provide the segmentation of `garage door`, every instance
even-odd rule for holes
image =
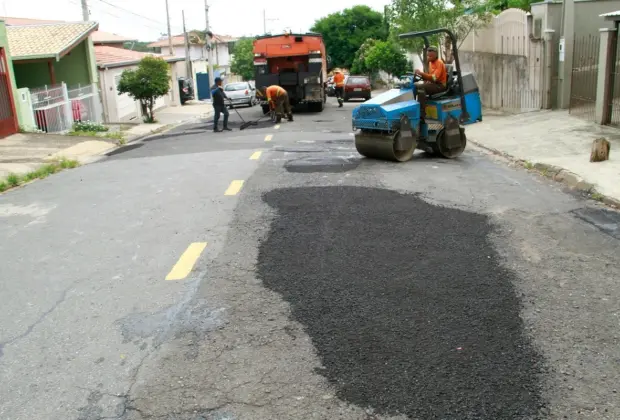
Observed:
[[[136,101],[127,94],[118,95],[118,89],[116,93],[117,116],[120,121],[138,118],[136,113],[137,109]],[[114,82],[116,88],[120,80],[121,75],[114,76]]]

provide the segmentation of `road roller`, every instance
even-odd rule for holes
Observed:
[[[426,104],[426,118],[421,122],[420,113],[420,105],[417,100],[415,82],[422,80],[415,73],[402,76],[397,87],[388,91],[356,107],[352,113],[352,123],[355,134],[355,145],[358,152],[365,157],[398,162],[405,162],[411,159],[416,149],[449,159],[457,157],[463,153],[467,143],[464,126],[470,124],[482,121],[482,109],[479,89],[473,74],[469,73],[462,73],[458,53],[456,38],[450,30],[443,28],[399,35],[401,39],[422,38],[424,43],[423,56],[425,72],[428,72],[427,51],[429,47],[429,37],[439,34],[446,34],[452,43],[454,63],[445,65],[448,74],[447,91],[428,96]]]

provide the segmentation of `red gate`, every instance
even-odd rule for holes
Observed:
[[[0,139],[15,133],[18,131],[18,124],[16,116],[13,93],[12,91],[6,57],[4,48],[0,47]]]

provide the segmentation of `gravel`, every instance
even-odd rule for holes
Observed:
[[[259,250],[258,273],[266,287],[282,295],[291,306],[293,318],[304,325],[325,367],[321,372],[336,389],[338,398],[385,415],[403,414],[411,418],[430,419],[534,419],[545,405],[541,395],[541,379],[545,364],[526,334],[520,315],[521,304],[513,287],[515,275],[503,267],[488,237],[492,230],[487,216],[429,204],[418,197],[381,189],[342,186],[280,189],[266,193],[263,198],[278,214]]]

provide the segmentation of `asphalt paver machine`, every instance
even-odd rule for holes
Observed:
[[[392,89],[362,104],[354,109],[352,115],[352,123],[355,134],[355,147],[360,154],[369,158],[402,162],[410,160],[417,149],[447,158],[455,158],[462,154],[467,144],[464,126],[470,124],[482,121],[482,113],[479,89],[473,74],[469,73],[462,74],[458,53],[456,36],[449,30],[444,28],[403,34],[399,38],[422,38],[424,43],[424,52],[423,56],[426,70],[427,62],[428,37],[442,33],[446,34],[451,41],[455,64],[446,64],[448,78],[446,91],[429,96],[426,103],[426,118],[421,122],[420,113],[420,105],[417,100],[415,82],[422,80],[418,75],[408,75],[401,78],[399,88]]]

